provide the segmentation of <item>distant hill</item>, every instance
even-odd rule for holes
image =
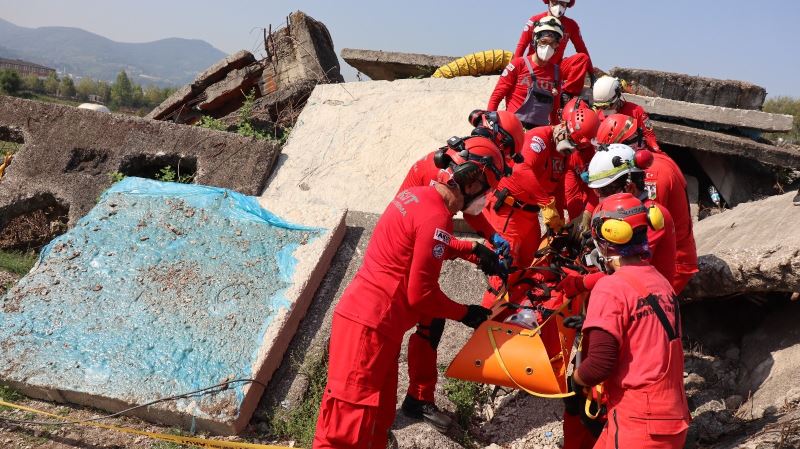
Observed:
[[[24,28],[0,18],[0,57],[18,58],[41,64],[79,76],[86,76],[102,80],[113,81],[120,70],[125,70],[133,81],[142,84],[151,84],[179,86],[190,82],[196,74],[227,55],[203,40],[171,38],[145,43],[120,43],[78,28],[56,27]]]

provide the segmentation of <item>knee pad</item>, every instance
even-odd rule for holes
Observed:
[[[439,344],[444,330],[445,319],[432,319],[430,326],[426,326],[418,325],[417,328],[416,334],[427,340],[433,349],[436,350]],[[427,333],[423,331],[427,329]]]

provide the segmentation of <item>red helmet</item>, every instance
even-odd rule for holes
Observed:
[[[596,138],[598,144],[608,145],[616,143],[621,143],[637,148],[642,146],[643,132],[638,125],[638,121],[634,118],[623,114],[612,114],[604,119],[598,129]]]
[[[469,121],[475,128],[471,135],[486,137],[494,141],[504,155],[511,157],[521,152],[524,140],[524,129],[516,114],[508,111],[490,111],[474,110],[469,117]]]
[[[440,174],[439,181],[445,183],[455,183],[463,190],[470,184],[483,178],[484,186],[483,193],[490,189],[494,189],[505,174],[505,165],[503,156],[495,144],[488,138],[480,136],[473,136],[466,138],[453,137],[448,140],[447,146],[440,149],[434,156],[434,162],[437,167],[444,170]]]
[[[586,147],[592,144],[597,134],[597,131],[600,124],[599,119],[596,112],[589,108],[575,107],[568,117],[566,118],[565,123],[571,142],[578,147]]]
[[[601,201],[595,209],[591,222],[592,236],[602,253],[606,256],[617,255],[626,256],[648,253],[647,227],[651,227],[657,230],[664,229],[664,217],[659,208],[654,204],[648,207],[630,193],[619,193],[607,197]]]
[[[562,122],[566,122],[569,116],[574,112],[579,109],[585,108],[592,109],[589,103],[583,99],[579,97],[574,97],[565,104],[562,110],[561,117]]]
[[[569,8],[573,7],[575,3],[575,0],[570,0],[567,6]],[[548,0],[543,0],[543,3],[547,5],[549,5],[550,1]]]

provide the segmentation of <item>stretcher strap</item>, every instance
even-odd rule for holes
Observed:
[[[594,420],[600,416],[601,412],[601,397],[603,393],[602,383],[593,387],[597,394],[597,413],[591,413],[592,395],[587,395],[585,403],[585,407],[584,411],[587,417]]]

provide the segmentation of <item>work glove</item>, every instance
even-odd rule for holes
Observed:
[[[572,315],[564,318],[563,323],[564,327],[574,329],[580,331],[582,328],[584,323],[585,317],[584,315]]]
[[[575,395],[570,396],[563,399],[565,406],[565,412],[573,416],[584,415],[583,410],[586,398],[583,388],[584,387],[574,382],[573,376],[568,376],[567,380],[568,384],[568,391],[574,391]]]
[[[581,245],[584,240],[584,237],[586,233],[590,232],[590,226],[592,214],[587,211],[583,211],[580,215],[570,222],[570,227],[569,240],[572,244]]]
[[[584,292],[588,291],[584,283],[584,276],[577,274],[569,274],[557,285],[556,289],[562,292],[566,297],[573,298]]]
[[[500,263],[498,255],[493,251],[484,245],[476,243],[471,252],[477,256],[477,263],[480,268],[486,275],[493,276],[500,276],[503,272]]]
[[[540,205],[540,210],[545,226],[556,234],[560,232],[564,225],[564,222],[556,208],[556,203],[554,198],[547,205]]]
[[[491,310],[486,308],[479,305],[467,305],[467,312],[463,318],[459,321],[463,324],[474,329],[480,326],[484,322],[488,319],[492,312]]]
[[[505,258],[510,258],[510,243],[498,233],[494,233],[490,240],[492,245],[495,249],[495,253],[499,256]]]

